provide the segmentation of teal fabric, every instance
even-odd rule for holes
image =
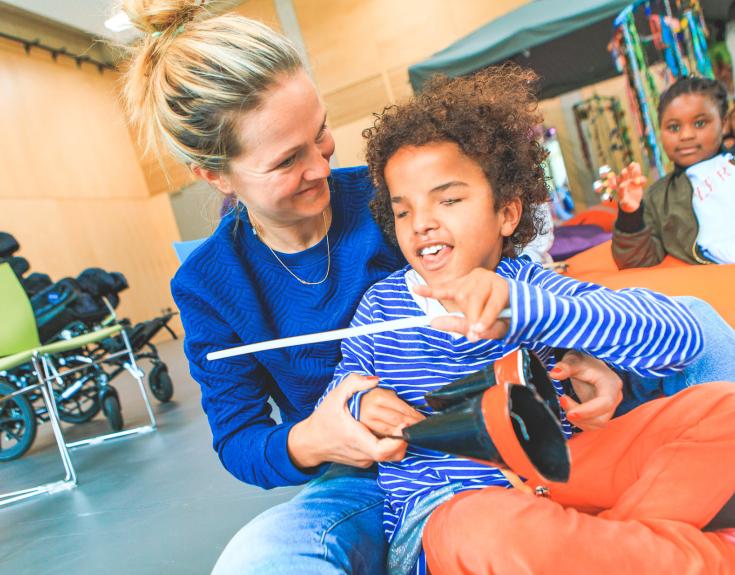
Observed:
[[[630,4],[630,0],[535,0],[490,22],[427,59],[409,68],[410,81],[416,92],[432,74],[440,73],[451,76],[462,76],[507,59],[576,32],[591,31],[591,25],[605,21],[601,36],[595,31],[593,35],[595,44],[600,44],[594,58],[602,68],[599,72],[578,65],[578,60],[566,58],[566,50],[556,49],[553,58],[558,60],[559,70],[555,69],[552,62],[539,68],[531,61],[527,62],[542,75],[542,97],[549,97],[593,82],[616,74],[606,47],[613,33],[612,22],[616,15]],[[569,48],[576,48],[578,58],[592,47],[585,41],[572,41]],[[557,72],[565,79],[557,83],[550,75]],[[566,73],[573,73],[577,85],[567,77]],[[524,64],[521,58],[518,63]]]

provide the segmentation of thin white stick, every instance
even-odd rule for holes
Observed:
[[[441,316],[431,316],[423,315],[369,324],[348,328],[272,340],[240,346],[215,352],[208,353],[206,357],[209,361],[274,349],[298,345],[304,345],[379,333],[428,326],[432,320]],[[499,319],[510,319],[510,309],[503,309],[498,316]],[[453,315],[463,315],[461,314],[449,314]]]

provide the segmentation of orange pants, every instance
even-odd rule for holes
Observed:
[[[549,499],[497,487],[461,493],[435,510],[424,529],[423,542],[432,575],[489,574],[561,574],[735,574],[735,544],[721,533],[701,531],[735,493],[735,383],[718,382],[692,387],[673,396],[652,401],[613,421],[601,430],[581,433],[568,442],[573,460],[569,483],[549,483]]]

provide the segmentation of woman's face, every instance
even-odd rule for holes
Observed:
[[[329,206],[330,196],[327,179],[330,173],[329,159],[334,152],[335,142],[326,124],[326,111],[312,82],[303,70],[281,76],[263,95],[260,107],[243,115],[236,126],[242,151],[240,155],[230,160],[227,173],[220,175],[220,183],[215,184],[224,192],[236,194],[245,204],[258,222],[265,225],[289,225],[321,214]]]

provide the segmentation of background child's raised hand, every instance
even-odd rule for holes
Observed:
[[[617,186],[619,208],[626,212],[634,212],[639,208],[641,203],[645,186],[647,182],[646,177],[642,175],[641,166],[636,162],[631,162],[627,167],[623,169],[618,179]]]
[[[465,276],[431,286],[416,286],[415,292],[422,296],[437,299],[450,311],[461,311],[465,317],[447,316],[438,318],[432,321],[432,327],[445,331],[451,331],[464,334],[471,342],[481,339],[502,339],[508,331],[508,320],[498,319],[499,313],[509,305],[509,290],[507,282],[494,272],[480,268],[476,268]]]

